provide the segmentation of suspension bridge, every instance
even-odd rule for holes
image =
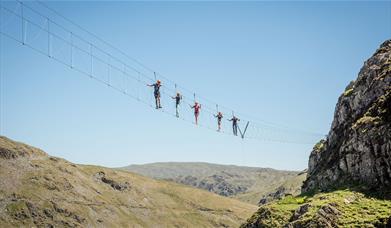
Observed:
[[[25,1],[15,0],[6,2],[0,1],[1,6],[0,31],[1,35],[35,52],[48,57],[49,61],[54,61],[106,86],[127,97],[141,103],[155,111],[153,91],[147,84],[153,84],[158,80],[162,80],[161,95],[161,102],[164,108],[155,110],[179,120],[194,124],[194,118],[193,113],[189,107],[196,101],[202,106],[199,122],[197,126],[221,134],[233,135],[229,121],[223,121],[223,127],[222,131],[217,131],[217,121],[214,115],[219,112],[223,113],[225,118],[229,119],[234,115],[240,118],[239,130],[241,138],[282,143],[313,144],[325,135],[284,126],[259,119],[250,115],[236,111],[211,99],[202,96],[162,75],[98,36],[92,33],[75,22],[69,19],[43,2],[39,1]],[[179,109],[179,118],[176,114],[175,102],[172,98],[178,91],[182,94],[182,100]]]

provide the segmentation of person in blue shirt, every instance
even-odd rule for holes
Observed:
[[[238,122],[239,121],[241,120],[235,116],[234,116],[228,121],[232,121],[233,133],[236,137],[237,136]]]
[[[160,100],[160,95],[161,97],[160,93],[161,81],[159,80],[157,80],[157,82],[153,84],[149,84],[146,86],[154,87],[154,95],[155,99],[156,109],[162,108]]]
[[[172,99],[175,99],[176,105],[176,117],[180,118],[179,117],[179,110],[178,110],[180,103],[182,99],[182,95],[178,92],[177,92],[175,97],[172,97]]]

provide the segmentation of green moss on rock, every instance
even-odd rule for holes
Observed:
[[[366,125],[371,124],[375,125],[380,124],[378,123],[382,120],[378,117],[366,116],[364,116],[362,117],[356,121],[357,122],[353,125],[353,129],[355,129],[363,125]]]
[[[345,190],[339,190],[327,193],[319,193],[312,196],[301,196],[295,197],[289,196],[275,202],[270,203],[260,207],[258,211],[244,224],[240,227],[279,227],[292,225],[296,225],[305,227],[310,226],[321,226],[327,223],[340,227],[373,227],[377,226],[384,227],[390,222],[391,212],[391,201],[389,200],[370,197],[362,193],[347,189]]]
[[[314,151],[319,152],[320,152],[324,149],[325,145],[325,140],[320,140],[313,148]]]
[[[351,95],[353,93],[354,89],[352,88],[350,89],[349,89],[345,91],[344,92],[344,96],[346,96],[346,97]]]

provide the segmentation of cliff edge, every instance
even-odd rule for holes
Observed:
[[[351,186],[358,185],[364,188],[380,190],[391,188],[391,40],[386,40],[372,57],[367,60],[359,73],[357,80],[349,84],[344,93],[340,96],[337,104],[331,129],[326,139],[316,144],[309,158],[308,176],[302,187],[303,192],[315,190],[325,190],[337,187],[350,185]]]

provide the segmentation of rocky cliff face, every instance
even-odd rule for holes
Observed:
[[[240,227],[245,228],[270,227],[391,227],[391,200],[389,200],[391,188],[391,40],[384,42],[371,58],[365,62],[356,81],[351,83],[340,97],[337,104],[331,129],[327,137],[315,145],[309,159],[308,175],[302,187],[303,194],[296,196],[286,196],[279,200],[266,203],[260,207],[258,211]],[[344,189],[334,189],[332,188],[344,187]]]
[[[330,131],[326,139],[321,141],[316,145],[311,153],[309,160],[308,176],[302,188],[303,193],[314,190],[326,190],[334,187],[359,184],[364,187],[378,189],[386,189],[391,187],[391,40],[384,42],[371,58],[367,60],[359,73],[357,80],[351,83],[340,97],[336,106],[334,118]]]

